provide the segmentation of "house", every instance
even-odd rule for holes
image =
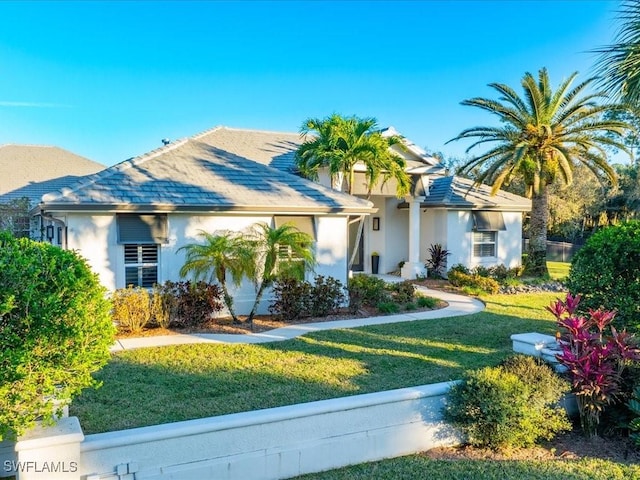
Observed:
[[[380,273],[398,270],[398,264],[403,263],[402,276],[410,279],[425,273],[424,266],[430,244],[440,243],[451,252],[448,264],[518,266],[522,259],[522,214],[530,209],[530,200],[505,192],[491,196],[489,186],[474,187],[472,181],[448,175],[438,160],[406,140],[406,148],[397,150],[405,159],[412,182],[411,194],[402,199],[396,198],[393,181],[376,187],[367,201],[363,168],[357,169],[353,196],[333,189],[327,174],[315,183],[296,175],[295,152],[305,139],[298,134],[217,127],[108,168],[58,192],[45,194],[33,214],[50,220],[64,233],[63,247],[77,250],[87,258],[105,286],[111,290],[131,284],[145,286],[168,280],[177,280],[184,258],[183,246],[198,241],[198,231],[242,230],[258,221],[278,225],[288,221],[314,236],[318,265],[315,272],[347,282],[349,254],[354,250],[358,223],[364,218],[364,229],[351,270],[371,272],[371,252],[380,252]],[[253,301],[253,287],[246,285],[235,293],[239,314]],[[397,134],[390,128],[385,134]]]
[[[348,225],[351,217],[375,213],[371,202],[339,192],[302,178],[289,171],[296,150],[303,140],[297,133],[279,133],[215,128],[201,134],[171,143],[151,152],[108,168],[58,192],[46,194],[33,212],[36,216],[54,220],[57,228],[64,232],[63,247],[79,251],[87,259],[105,287],[112,290],[131,284],[146,287],[169,280],[178,280],[185,253],[180,247],[199,241],[198,233],[228,230],[241,231],[259,221],[277,225],[290,222],[314,237],[317,262],[316,273],[347,282]],[[248,313],[255,295],[252,285],[246,284],[233,292],[237,313]],[[258,311],[266,311],[268,298]]]
[[[24,199],[28,205],[34,206],[40,201],[43,194],[56,190],[74,183],[80,178],[104,169],[103,165],[58,147],[51,146],[6,144],[0,146],[0,205],[6,207],[2,213],[9,216],[13,213],[20,215],[20,211],[24,212],[29,208],[21,209],[10,209],[11,204]],[[41,235],[46,236],[46,225],[38,223],[31,228],[31,235],[40,240]],[[29,227],[28,217],[26,223],[19,230],[29,237]],[[9,219],[5,218],[3,223],[13,226],[22,219]],[[57,242],[61,239],[61,235],[52,235],[51,239]]]

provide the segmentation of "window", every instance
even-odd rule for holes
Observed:
[[[149,288],[158,282],[158,245],[150,244],[125,244],[124,249],[125,277],[125,284]]]
[[[497,231],[483,231],[481,232],[473,232],[473,257],[496,257],[496,247]]]

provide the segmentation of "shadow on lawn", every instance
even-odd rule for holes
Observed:
[[[511,353],[510,334],[530,331],[553,332],[553,321],[482,312],[471,316],[420,321],[311,333],[297,339],[260,345],[195,344],[141,349],[118,353],[96,377],[104,386],[98,390],[88,390],[72,404],[71,414],[79,416],[85,433],[95,433],[266,408],[310,401],[459,379],[465,370],[496,364]]]

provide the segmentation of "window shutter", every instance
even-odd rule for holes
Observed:
[[[474,231],[482,232],[485,231],[505,231],[506,228],[502,212],[486,211],[473,211],[472,213],[474,225]]]
[[[166,214],[117,214],[118,243],[123,244],[129,243],[144,244],[158,244],[167,243],[168,231]]]
[[[289,223],[296,227],[298,230],[311,236],[311,237],[315,242],[316,238],[314,224],[314,216],[274,216],[275,227],[278,228],[285,224]]]

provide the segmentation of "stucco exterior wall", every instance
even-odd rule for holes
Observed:
[[[67,220],[68,248],[80,251],[81,255],[87,259],[92,268],[98,275],[102,284],[110,291],[125,287],[124,264],[124,246],[117,243],[117,228],[115,214],[96,215],[82,214],[69,214]],[[187,244],[201,242],[197,235],[201,231],[214,232],[223,230],[242,231],[257,222],[272,222],[272,216],[208,215],[168,214],[168,242],[161,245],[158,262],[158,279],[160,283],[170,280],[175,281],[180,280],[179,270],[184,263],[185,251],[179,249]],[[346,284],[347,278],[347,218],[343,216],[317,216],[316,221],[316,248],[318,264],[315,269],[316,274],[333,277]],[[247,314],[252,307],[255,296],[255,290],[252,283],[246,281],[239,287],[230,286],[238,314]],[[267,313],[271,295],[267,291],[257,313]]]
[[[380,273],[386,273],[392,271],[398,270],[398,263],[402,261],[407,261],[409,256],[409,239],[408,235],[409,227],[409,213],[407,209],[401,210],[397,208],[399,201],[396,197],[387,197],[385,200],[385,210],[387,213],[385,217],[385,222],[381,226],[381,232],[384,234],[386,250],[380,251],[381,259]]]

